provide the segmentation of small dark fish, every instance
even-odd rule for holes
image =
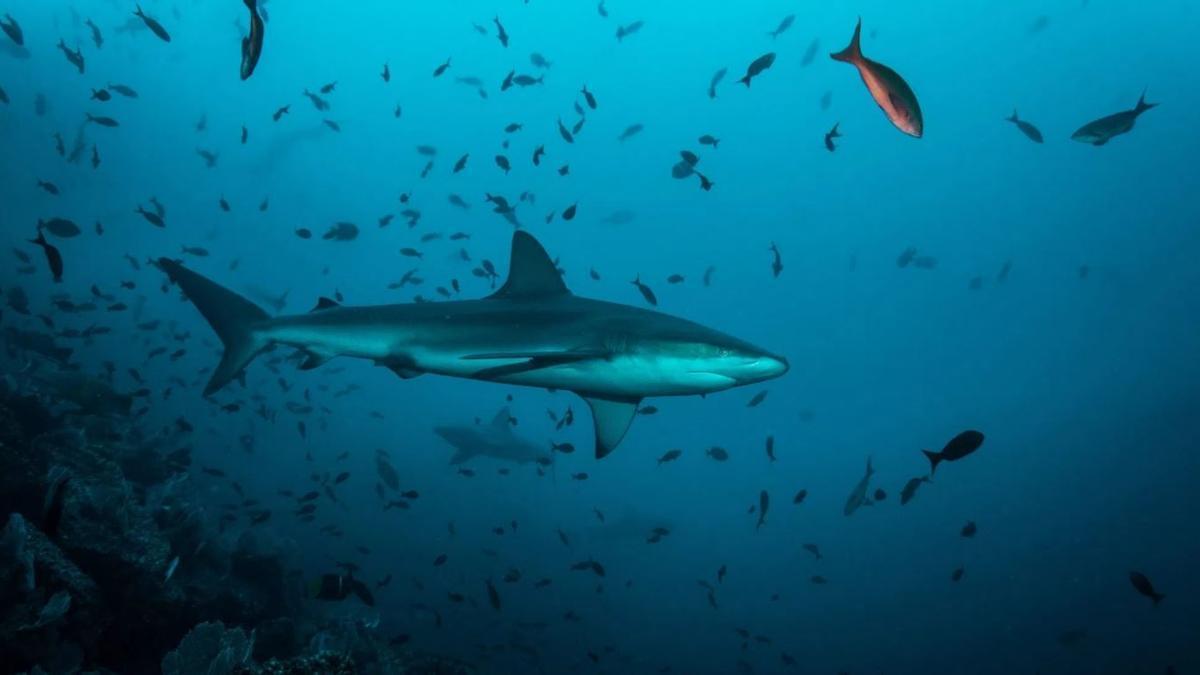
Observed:
[[[617,141],[622,142],[639,134],[644,129],[644,125],[640,123],[630,124],[618,137]]]
[[[964,568],[960,566],[953,571],[951,577],[952,582],[956,582],[960,581],[963,577],[965,572]]]
[[[153,18],[145,14],[138,4],[134,15],[141,19],[150,30],[159,38],[165,42],[170,42],[171,38],[169,34],[159,22]]]
[[[829,152],[833,152],[837,149],[833,139],[842,137],[838,129],[840,123],[835,123],[831,130],[824,135],[824,143],[826,148]]]
[[[452,172],[457,173],[463,170],[467,163],[470,154],[465,154],[460,158],[459,158],[453,167]]]
[[[86,114],[86,122],[93,123],[105,127],[114,128],[119,126],[119,122],[111,117],[99,116],[94,116],[90,114]]]
[[[676,449],[672,449],[665,452],[657,461],[657,465],[661,465],[664,463],[672,462],[678,459],[682,455],[682,450]]]
[[[101,102],[105,102],[110,101],[112,97],[110,92],[106,89],[102,89],[98,90],[92,90],[91,100],[96,100]]]
[[[497,37],[504,48],[508,47],[509,37],[504,27],[496,15],[493,20],[493,21],[497,29]]]
[[[501,611],[501,599],[491,580],[486,580],[486,584],[490,605],[497,611]]]
[[[768,390],[764,390],[755,394],[747,403],[747,407],[756,407],[764,401],[768,394]]]
[[[776,244],[772,242],[769,248],[773,255],[773,259],[771,268],[774,277],[778,278],[783,270],[783,266],[781,258],[781,254]]]
[[[273,121],[278,122],[282,117],[290,112],[290,103],[289,105],[285,105],[277,109],[272,115]]]
[[[823,556],[822,555],[817,545],[813,543],[806,543],[802,545],[803,549],[814,555],[816,560],[821,560]]]
[[[575,216],[577,211],[577,204],[573,204],[568,207],[562,212],[561,216],[564,221],[568,221],[572,220]]]
[[[819,39],[814,38],[805,51],[801,60],[801,67],[806,67],[813,62],[818,51],[820,43]]]
[[[616,37],[619,42],[623,40],[624,38],[637,33],[644,26],[644,22],[642,20],[638,20],[617,28]]]
[[[496,165],[507,174],[511,170],[511,165],[508,159],[503,155],[495,155],[495,161]]]
[[[776,56],[774,52],[770,52],[759,57],[752,62],[748,67],[745,76],[738,81],[742,83],[749,89],[752,79],[771,67],[775,60]]]
[[[64,266],[62,256],[58,249],[47,241],[41,228],[39,228],[37,238],[29,241],[34,244],[39,246],[43,249],[54,283],[61,283]]]
[[[774,451],[775,445],[775,439],[773,435],[768,435],[765,442],[765,450],[770,462],[775,462],[776,459]]]
[[[760,528],[764,524],[766,515],[769,507],[769,496],[767,490],[761,490],[759,498],[759,510],[758,508],[759,517],[756,526],[756,530]]]
[[[652,415],[657,414],[658,410],[657,406],[649,405],[644,406],[639,406],[635,411],[636,414],[645,415]]]
[[[969,430],[960,433],[950,440],[938,454],[928,450],[921,450],[929,460],[931,465],[931,474],[935,472],[937,465],[943,461],[956,461],[972,453],[979,448],[984,440],[984,435],[977,431]]]
[[[1096,146],[1103,146],[1116,136],[1127,133],[1132,130],[1137,119],[1145,112],[1159,104],[1153,103],[1146,103],[1144,92],[1133,109],[1112,114],[1088,123],[1077,130],[1072,134],[1071,139]]]
[[[78,47],[74,50],[69,49],[61,38],[57,46],[71,64],[75,66],[80,74],[85,73],[85,61],[81,51]]]
[[[258,11],[257,0],[243,0],[250,13],[250,25],[249,34],[242,40],[241,50],[240,76],[243,81],[248,79],[253,74],[261,55],[264,36],[264,23]]]
[[[594,110],[597,109],[597,102],[593,94],[589,91],[585,85],[581,88],[581,93],[584,97],[589,107]]]
[[[718,446],[714,446],[706,450],[706,455],[716,461],[721,462],[728,460],[729,456],[728,451]]]
[[[433,77],[437,78],[444,74],[449,68],[451,64],[451,60],[449,57],[445,62],[436,67],[433,73]]]
[[[1165,598],[1163,594],[1156,592],[1152,583],[1147,576],[1139,572],[1131,571],[1129,575],[1129,579],[1136,591],[1146,597],[1150,598],[1156,607],[1159,602]]]
[[[39,220],[38,225],[39,232],[43,229],[60,238],[73,238],[79,236],[82,231],[78,225],[69,219],[55,217],[45,220]]]
[[[768,32],[767,35],[774,39],[778,37],[781,34],[787,31],[793,24],[795,20],[795,14],[789,14],[783,18],[775,30]]]
[[[1034,142],[1039,144],[1043,143],[1043,137],[1040,131],[1032,124],[1027,121],[1018,118],[1017,110],[1014,109],[1012,115],[1004,119],[1012,123],[1027,137]]]
[[[138,98],[138,93],[129,86],[121,84],[111,84],[106,85],[108,90],[128,98]]]
[[[928,477],[916,477],[908,480],[901,490],[901,505],[905,505],[912,500],[921,484],[929,481]]]
[[[15,19],[11,15],[5,14],[6,21],[0,21],[0,29],[19,47],[24,46],[24,38],[22,29]]]
[[[532,162],[535,166],[539,166],[541,159],[545,153],[545,145],[539,145],[535,150],[532,155]]]
[[[706,134],[699,137],[698,142],[702,145],[706,145],[710,146],[715,149],[717,149],[720,141],[712,135]]]
[[[71,477],[67,470],[61,467],[55,467],[50,473],[49,485],[43,502],[42,519],[42,530],[46,536],[52,539],[57,536],[63,513],[67,489]]]
[[[391,76],[389,64],[385,62],[385,63],[382,69],[381,76],[382,80],[386,83],[390,82]]]
[[[646,285],[640,281],[640,274],[636,279],[629,283],[635,285],[647,303],[653,306],[657,306],[657,299],[653,291]]]
[[[716,87],[723,79],[727,73],[727,68],[721,68],[712,75],[708,90],[708,95],[710,99],[716,99]]]
[[[876,503],[887,500],[887,495],[886,491],[879,487],[874,493],[872,499],[873,502]]]
[[[965,538],[971,538],[975,535],[977,531],[977,527],[975,521],[968,521],[960,531],[960,535]]]

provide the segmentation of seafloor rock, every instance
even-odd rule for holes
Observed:
[[[0,671],[11,672],[40,665],[54,672],[70,672],[73,663],[86,668],[109,668],[122,673],[157,672],[163,658],[197,622],[213,620],[251,627],[270,619],[294,615],[299,611],[301,590],[289,582],[287,559],[279,542],[261,536],[244,542],[232,553],[223,546],[204,514],[203,502],[185,474],[174,474],[165,483],[133,484],[126,478],[119,458],[137,447],[115,441],[98,442],[72,427],[21,424],[11,396],[0,397],[0,519],[15,511],[25,535],[12,538],[25,548],[0,557],[0,578],[24,578],[21,562],[29,552],[34,563],[35,586],[10,582],[0,587]],[[52,467],[69,473],[55,536],[48,537],[42,533],[43,509]],[[49,599],[64,588],[71,593],[70,606],[63,619],[28,633]],[[35,399],[23,399],[31,409],[20,411],[21,418],[43,419]],[[294,656],[298,651],[284,652],[290,642],[276,636],[275,656]],[[169,580],[167,570],[176,556],[180,562]]]
[[[162,661],[162,675],[231,675],[239,667],[249,663],[254,644],[253,632],[249,636],[240,628],[227,629],[222,623],[216,622],[200,623],[184,637],[177,649],[167,654]]]

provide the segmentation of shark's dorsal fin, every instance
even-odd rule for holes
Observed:
[[[339,303],[325,296],[320,296],[314,308],[309,313],[340,307]]]
[[[489,298],[517,298],[538,297],[570,294],[556,267],[542,246],[533,236],[522,230],[514,232],[508,278],[500,289]]]
[[[640,399],[632,398],[625,399],[597,398],[583,395],[584,400],[590,405],[595,429],[595,458],[601,459],[611,452],[622,440],[634,418]]]
[[[509,408],[505,406],[498,411],[490,424],[495,428],[501,428],[507,430],[510,428],[510,421],[511,417]]]

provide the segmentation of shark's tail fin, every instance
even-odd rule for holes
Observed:
[[[212,394],[237,377],[243,369],[266,345],[266,341],[254,332],[255,326],[269,320],[269,315],[254,303],[169,259],[160,258],[158,262],[161,269],[178,285],[209,323],[224,345],[225,350],[220,361],[204,391],[205,396]]]

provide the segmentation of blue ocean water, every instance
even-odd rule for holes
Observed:
[[[375,590],[375,606],[310,599],[304,611],[356,619],[383,635],[407,634],[414,649],[461,658],[482,672],[1185,673],[1200,669],[1195,428],[1200,341],[1195,110],[1200,104],[1189,40],[1200,20],[1196,3],[1062,0],[1000,3],[623,2],[555,1],[357,2],[267,1],[263,57],[248,81],[237,75],[249,15],[242,2],[146,1],[141,6],[171,33],[164,43],[132,15],[134,2],[23,1],[0,8],[21,22],[24,48],[1,35],[0,194],[5,243],[33,258],[28,264],[6,252],[0,288],[28,294],[31,315],[4,308],[4,327],[57,334],[78,368],[127,392],[146,387],[128,423],[150,436],[186,418],[195,466],[188,476],[218,513],[234,482],[275,513],[263,526],[240,520],[212,538],[230,540],[251,527],[287,544],[300,577],[310,581],[351,560]],[[634,278],[653,288],[660,310],[727,332],[789,359],[782,378],[704,396],[650,398],[613,454],[596,460],[589,407],[572,393],[427,375],[405,380],[364,360],[341,359],[305,372],[281,348],[249,365],[244,382],[202,397],[221,344],[200,314],[150,261],[164,255],[261,304],[287,293],[273,313],[307,313],[322,295],[361,305],[484,297],[494,285],[471,271],[488,259],[504,281],[514,227],[484,197],[504,195],[580,296],[645,307]],[[486,424],[507,405],[517,434],[540,448],[572,443],[550,466],[473,458],[463,476],[435,427]],[[882,113],[853,67],[827,57],[845,47],[861,15],[863,54],[898,71],[919,99],[925,127],[920,140],[900,133]],[[942,465],[903,507],[900,488],[931,470],[924,456],[967,428],[987,435],[977,453]],[[1131,131],[1097,147],[1070,138],[1086,122],[1133,108],[1142,94],[1153,104]],[[58,285],[31,239],[49,218],[71,219],[83,233],[50,239],[65,261]],[[412,505],[385,510],[377,487],[377,449],[386,450]],[[884,498],[847,516],[842,511],[869,458]],[[329,485],[312,523],[297,519],[292,496]],[[685,150],[713,188],[671,174]],[[1130,571],[1145,573],[1165,599],[1154,604],[1130,585]],[[738,82],[752,61],[773,51],[776,61],[746,86]],[[1005,119],[1014,109],[1045,136],[1036,144]],[[92,92],[120,82],[139,94],[97,101]],[[322,239],[340,221],[358,226],[352,242]],[[87,59],[81,74],[55,46],[60,38]],[[4,370],[18,377],[30,359],[10,347]],[[303,95],[335,81],[324,111]],[[541,80],[501,89],[510,70]],[[162,204],[164,228],[135,213]],[[500,611],[488,603],[487,579],[503,598]],[[576,423],[559,430],[553,420],[571,408]],[[87,114],[117,119],[116,128],[85,122]],[[423,283],[387,288],[413,270]],[[605,576],[570,566],[598,560]],[[567,144],[557,128],[583,122]],[[760,491],[771,501],[758,528]],[[899,264],[910,247],[924,264]],[[822,140],[836,123],[834,152]]]

